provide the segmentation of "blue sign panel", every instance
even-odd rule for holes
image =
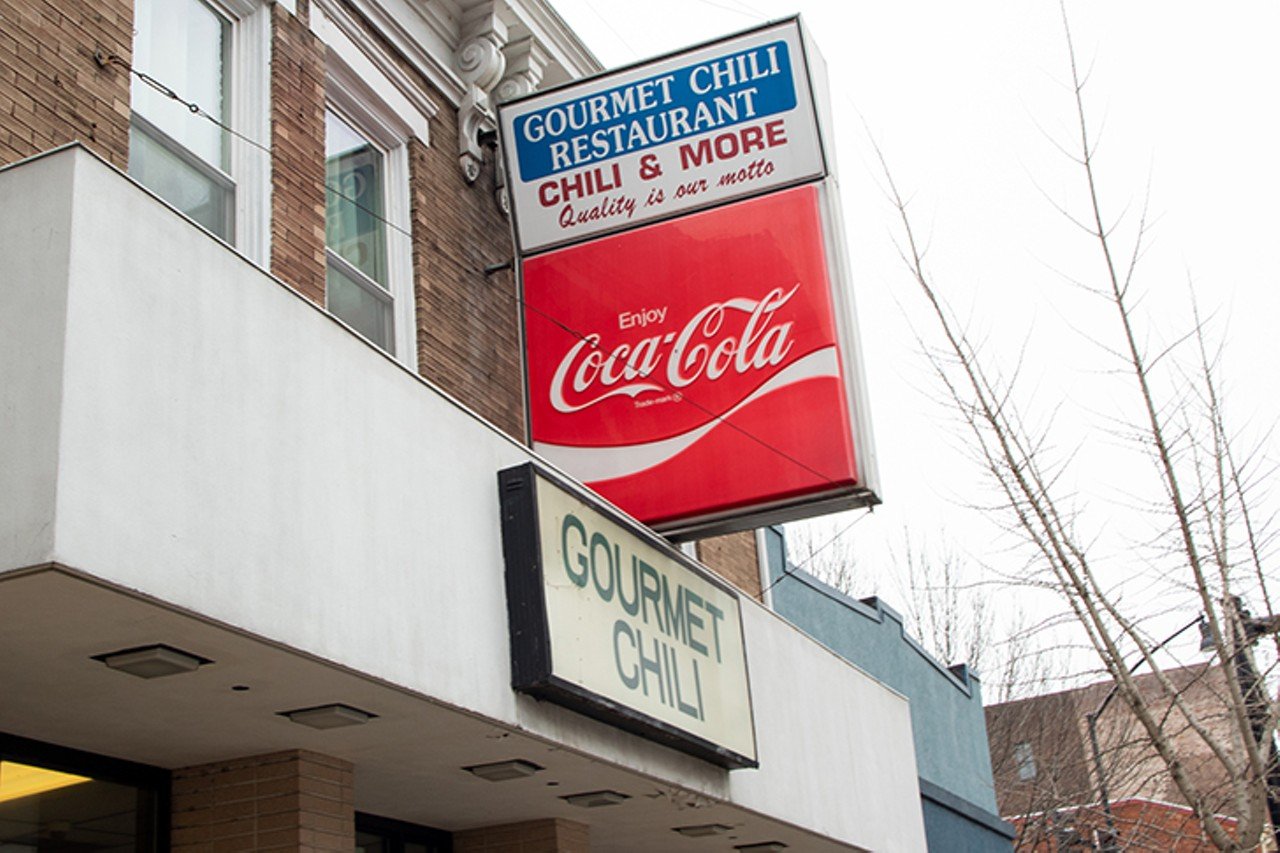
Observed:
[[[779,40],[681,67],[518,116],[513,125],[520,179],[527,182],[692,136],[795,110],[798,101],[788,42]]]

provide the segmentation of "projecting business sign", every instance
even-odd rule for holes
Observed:
[[[823,155],[824,93],[821,63],[796,18],[508,104],[501,109],[503,148],[512,197],[521,293],[529,438],[537,452],[636,518],[672,537],[701,536],[879,502],[835,184]]]
[[[531,464],[499,472],[514,687],[728,768],[756,767],[756,748],[739,600],[735,592],[669,545],[606,507],[561,484]]]
[[[530,428],[535,450],[644,522],[662,530],[862,487],[823,238],[819,187],[802,186],[531,257],[523,265]]]
[[[822,176],[825,169],[799,24],[794,19],[640,66],[600,76],[502,106],[500,115],[519,249],[528,253]]]

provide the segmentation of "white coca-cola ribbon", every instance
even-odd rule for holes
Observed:
[[[784,387],[809,379],[840,376],[839,359],[835,346],[831,346],[812,353],[790,364],[764,382],[745,398],[719,417],[708,416],[707,422],[687,432],[658,441],[624,446],[592,447],[535,442],[534,449],[548,460],[584,482],[595,482],[635,474],[667,461],[690,447],[743,407]]]
[[[549,401],[555,411],[570,415],[617,396],[637,397],[641,394],[665,390],[652,377],[665,373],[668,390],[680,390],[703,378],[715,382],[730,371],[739,375],[763,371],[782,363],[794,346],[790,334],[794,321],[773,324],[774,315],[791,300],[800,287],[798,282],[788,290],[778,286],[759,300],[739,297],[711,303],[692,316],[681,331],[655,335],[633,342],[620,344],[608,350],[602,348],[600,334],[585,335],[564,355],[550,382]],[[725,330],[727,312],[747,315],[739,332],[733,334]]]

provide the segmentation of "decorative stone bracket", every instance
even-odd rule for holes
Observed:
[[[505,51],[507,72],[494,91],[494,96],[499,103],[529,94],[537,90],[550,59],[549,54],[530,36],[510,44]],[[502,149],[497,148],[495,201],[505,216],[510,214],[510,199],[506,185]]]
[[[470,86],[459,109],[459,159],[466,182],[472,183],[479,177],[484,158],[484,151],[479,138],[483,132],[496,132],[496,118],[489,106],[488,96],[475,86]]]
[[[507,26],[499,17],[497,3],[480,3],[466,12],[462,27],[462,41],[455,58],[458,73],[468,87],[459,109],[459,158],[465,179],[470,183],[478,178],[484,158],[479,136],[481,131],[496,131],[496,121],[489,99],[489,93],[503,77],[507,61],[502,51],[508,40]]]
[[[498,14],[498,4],[491,2],[479,4],[468,11],[463,21],[461,45],[455,57],[458,72],[468,87],[459,109],[458,136],[460,165],[467,183],[472,183],[479,177],[484,160],[485,146],[480,137],[497,132],[494,103],[532,93],[538,88],[551,56],[531,36],[508,44],[508,29]],[[506,212],[509,206],[500,159],[497,174],[497,204]]]

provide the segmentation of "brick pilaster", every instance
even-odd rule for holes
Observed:
[[[280,3],[273,7],[271,84],[272,158],[272,273],[310,299],[324,305],[326,261],[325,254],[325,48],[300,19],[290,15]]]
[[[754,530],[735,533],[701,540],[697,544],[698,559],[709,568],[752,597],[759,599],[761,595],[759,560]]]
[[[518,306],[514,275],[510,270],[485,275],[485,267],[511,260],[510,223],[504,218],[495,199],[495,162],[491,151],[475,184],[465,182],[458,160],[458,112],[446,103],[431,122],[431,147],[412,141],[410,147],[419,373],[459,399],[515,439],[525,438]]]
[[[353,769],[348,762],[307,751],[287,751],[202,765],[175,771],[172,784],[172,848],[175,853],[212,853],[216,851],[313,851],[317,853],[349,853],[355,847]]]
[[[77,139],[123,170],[127,168],[130,107],[130,81],[128,71],[114,65],[101,66],[94,60],[95,51],[119,56],[127,62],[132,54],[133,0],[0,0],[0,164],[13,162]]]

